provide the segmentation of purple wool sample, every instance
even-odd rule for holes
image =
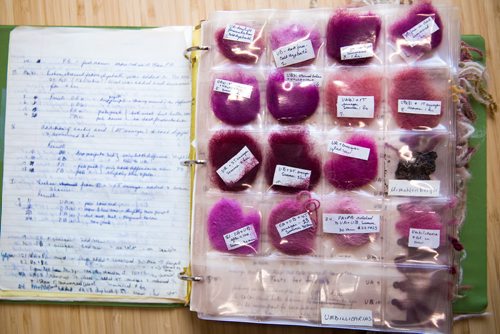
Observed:
[[[440,243],[443,244],[446,240],[447,235],[446,233],[445,226],[441,222],[441,216],[436,210],[427,204],[418,202],[411,202],[399,205],[398,209],[400,213],[400,218],[396,223],[396,229],[399,235],[406,238],[409,237],[411,228],[418,229],[423,229],[440,230]]]
[[[360,159],[333,154],[334,156],[324,164],[324,169],[325,177],[335,188],[343,190],[353,190],[364,186],[370,183],[376,178],[378,171],[378,155],[375,141],[371,138],[364,135],[353,135],[345,143],[371,149],[367,160]]]
[[[393,23],[389,29],[390,40],[395,44],[402,49],[406,56],[419,57],[437,47],[441,44],[443,33],[443,25],[440,17],[436,9],[432,5],[430,1],[424,1],[413,6],[404,18]],[[403,34],[417,25],[429,17],[433,19],[439,30],[435,31],[430,37],[418,42],[412,46],[407,42],[403,36]]]
[[[352,234],[333,234],[333,238],[336,244],[342,247],[358,247],[364,245],[370,241],[370,233],[354,233]],[[363,213],[363,210],[357,205],[353,199],[348,197],[344,197],[339,200],[333,207],[333,208],[327,211],[327,213],[344,214],[358,214]]]
[[[301,41],[310,40],[314,51],[315,56],[317,57],[319,49],[321,45],[321,35],[318,29],[310,27],[309,28],[299,24],[292,24],[277,28],[272,31],[270,35],[270,41],[271,47],[273,51],[279,48],[287,45],[294,42]],[[315,58],[291,65],[294,66],[300,66],[307,65],[314,62]]]
[[[281,70],[277,70],[268,77],[266,93],[267,108],[274,118],[283,123],[294,123],[299,122],[309,117],[317,110],[319,103],[319,88],[312,82],[295,82],[285,81],[285,72]]]
[[[244,125],[254,120],[257,116],[260,110],[260,97],[259,84],[256,77],[238,71],[234,73],[219,76],[215,79],[220,79],[247,85],[252,86],[252,91],[249,98],[239,96],[235,96],[223,92],[211,91],[211,106],[215,116],[225,123],[231,125]]]
[[[365,58],[349,59],[341,60],[341,48],[347,46],[358,44],[372,43],[374,53],[378,43],[381,26],[381,20],[378,15],[369,12],[364,14],[352,13],[344,9],[339,9],[334,12],[327,25],[326,45],[326,50],[328,55],[339,63],[347,65],[360,65],[365,64],[371,61],[373,57]]]
[[[262,31],[257,27],[252,26],[250,27],[256,29],[254,39],[250,44],[242,41],[237,41],[226,39],[224,39],[225,27],[218,30],[215,34],[215,38],[217,46],[222,55],[233,62],[245,64],[253,64],[257,63],[265,48],[265,42],[262,36]],[[249,26],[244,24],[237,23],[238,25]]]
[[[317,156],[306,131],[302,129],[292,129],[285,131],[272,133],[269,138],[270,150],[268,154],[265,166],[265,177],[268,185],[276,190],[284,192],[296,192],[302,190],[312,190],[319,180],[321,173],[321,163],[319,157]],[[290,187],[273,185],[273,180],[277,164],[312,171],[308,185],[306,184],[302,187]]]
[[[220,189],[228,191],[239,191],[247,189],[253,184],[261,165],[262,159],[262,154],[258,143],[248,134],[244,132],[236,130],[231,130],[227,131],[219,131],[209,140],[209,163],[212,168],[211,179]],[[248,149],[259,163],[246,173],[242,178],[235,182],[230,184],[226,184],[216,171],[241,151],[246,146]]]
[[[245,215],[239,203],[235,200],[223,198],[214,205],[210,211],[208,218],[207,225],[208,235],[210,243],[214,249],[223,252],[238,254],[254,254],[258,252],[260,229],[260,215],[257,211],[253,210]],[[249,244],[244,245],[229,251],[224,236],[224,235],[249,225],[253,226],[257,239]]]

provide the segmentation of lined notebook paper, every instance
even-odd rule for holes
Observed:
[[[191,44],[191,27],[170,27],[157,29],[133,30],[58,28],[17,28],[10,34],[7,99],[0,248],[0,290],[13,292],[24,290],[40,292],[138,298],[184,299],[187,288],[176,276],[188,264],[189,214],[189,170],[180,165],[180,161],[187,158],[189,143],[191,97],[189,64],[183,57],[183,50]]]

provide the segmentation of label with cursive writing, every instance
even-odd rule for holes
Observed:
[[[216,172],[226,184],[233,184],[240,180],[243,176],[260,163],[246,146],[233,157],[216,171]]]
[[[435,249],[439,247],[440,243],[440,230],[432,229],[422,229],[410,228],[409,234],[408,245],[410,247],[418,248],[419,247],[429,247]]]
[[[223,39],[247,43],[251,43],[253,42],[256,30],[253,28],[241,25],[233,24],[228,24],[225,29]]]
[[[300,41],[294,42],[279,48],[273,51],[273,56],[277,67],[283,67],[303,62],[304,61],[315,58],[316,56],[310,40]]]
[[[362,118],[374,118],[374,96],[337,96],[337,117]]]
[[[308,212],[304,212],[306,213],[299,214],[277,224],[276,227],[281,238],[300,232],[309,228],[313,227],[314,225],[310,217]]]
[[[380,230],[380,215],[360,214],[323,214],[323,230],[325,233],[342,234],[374,233],[378,233]]]
[[[438,197],[440,192],[440,180],[403,180],[391,179],[389,181],[388,196],[397,196],[420,197]]]
[[[219,92],[224,93],[236,98],[250,98],[253,88],[252,86],[239,83],[231,81],[220,79],[215,79],[213,90]]]
[[[363,147],[346,143],[341,141],[335,140],[331,140],[328,147],[329,152],[348,157],[364,160],[368,160],[371,149]]]
[[[398,99],[398,112],[401,113],[417,114],[424,115],[441,115],[441,101],[416,100],[412,100]]]
[[[342,47],[340,48],[341,56],[341,60],[348,60],[355,59],[368,58],[373,57],[374,54],[373,49],[373,44],[371,43],[363,43],[361,44],[355,44],[347,46]]]
[[[407,41],[410,46],[412,47],[418,44],[423,40],[430,37],[433,33],[439,30],[438,26],[435,22],[433,17],[429,16],[429,17],[419,23],[404,33],[402,34],[403,38]]]
[[[285,72],[284,74],[284,78],[286,82],[299,83],[311,83],[315,85],[316,86],[320,86],[322,82],[324,76],[320,73],[304,72]]]
[[[277,165],[275,169],[273,180],[273,185],[292,187],[304,189],[308,188],[310,183],[311,171],[309,170],[291,167],[283,165]]]
[[[250,244],[257,240],[257,236],[253,225],[248,225],[241,228],[231,232],[224,235],[223,236],[226,246],[228,250],[233,250]]]

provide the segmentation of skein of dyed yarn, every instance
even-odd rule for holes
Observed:
[[[368,136],[356,134],[350,137],[346,142],[348,144],[370,149],[369,155],[367,160],[350,157],[336,154],[324,164],[324,173],[326,178],[335,188],[343,190],[353,190],[364,186],[370,183],[376,178],[378,171],[378,156],[376,144],[374,140]]]
[[[262,27],[240,23],[236,23],[236,25],[245,30],[253,30],[253,36],[250,41],[246,40],[234,40],[227,37],[224,38],[225,33],[229,26],[227,26],[216,31],[215,35],[215,39],[218,49],[222,55],[231,61],[244,64],[253,64],[257,63],[265,49],[265,41],[262,34]]]
[[[223,198],[212,207],[208,216],[207,225],[208,235],[211,246],[217,251],[236,254],[253,254],[257,253],[259,245],[260,225],[260,215],[256,210],[252,210],[244,215],[241,205],[235,200]]]
[[[260,110],[260,94],[258,81],[256,77],[239,71],[231,74],[225,74],[217,77],[214,81],[213,87],[215,88],[215,83],[217,79],[225,80],[231,82],[245,85],[252,89],[249,98],[236,93],[230,93],[212,90],[211,93],[211,107],[216,117],[225,123],[231,125],[244,125],[249,123],[256,118]]]
[[[330,76],[327,81],[325,89],[325,101],[326,109],[335,122],[343,126],[360,127],[364,127],[369,126],[380,113],[382,94],[383,77],[380,73],[372,70],[355,71],[348,69],[338,71]],[[348,101],[347,97],[362,98],[373,98],[373,107],[371,101],[365,102],[360,102]],[[362,107],[365,107],[372,110],[367,111]]]
[[[428,71],[418,68],[409,68],[397,72],[392,78],[389,93],[389,104],[392,115],[399,127],[410,130],[414,129],[427,130],[438,126],[441,120],[446,103],[446,98],[449,86],[446,77],[440,71]],[[399,100],[423,100],[431,102],[439,102],[441,106],[441,110],[438,115],[430,114],[424,114],[417,112],[399,112]]]
[[[390,40],[404,53],[404,56],[409,57],[418,58],[436,48],[441,44],[443,33],[443,25],[440,17],[437,11],[432,5],[430,1],[424,1],[413,6],[409,11],[405,17],[395,22],[390,26],[389,31]],[[419,24],[428,19],[432,19],[438,30],[429,30],[429,35],[423,36],[420,34],[413,36],[417,38],[407,36],[408,41],[403,35]]]
[[[310,190],[314,188],[320,179],[321,171],[321,163],[319,158],[316,154],[313,146],[306,131],[302,127],[280,132],[275,132],[270,135],[268,141],[270,146],[270,150],[267,157],[265,167],[265,178],[268,184],[272,189],[284,192],[296,192],[302,190]],[[310,171],[310,177],[298,183],[277,185],[273,183],[278,165],[290,167]]]
[[[272,116],[277,120],[283,123],[294,123],[299,122],[311,116],[318,108],[320,96],[319,93],[319,88],[313,81],[305,82],[294,82],[285,80],[285,72],[281,70],[277,70],[269,75],[267,83],[266,95],[267,107]]]
[[[296,42],[301,41],[305,41],[310,40],[315,57],[317,57],[319,49],[321,45],[321,34],[317,28],[309,27],[299,24],[290,24],[284,26],[278,27],[272,30],[270,36],[270,41],[271,47],[273,51],[279,48],[290,44]],[[296,66],[302,66],[310,64],[316,59],[314,58],[297,63],[291,65]]]
[[[358,247],[370,242],[371,237],[371,233],[360,233],[344,234],[340,234],[334,233],[332,236],[336,244],[342,247]],[[329,209],[325,209],[325,213],[346,214],[359,214],[364,212],[351,197],[343,197],[335,203],[335,205]]]
[[[340,63],[346,65],[360,65],[368,63],[373,59],[373,56],[362,58],[343,59],[342,55],[341,48],[361,44],[371,44],[374,53],[377,48],[381,26],[381,20],[379,16],[370,12],[362,14],[351,12],[344,9],[339,9],[334,12],[327,25],[326,44],[326,49],[328,56]]]
[[[220,189],[228,191],[239,191],[247,189],[251,187],[256,177],[261,165],[262,159],[262,154],[259,145],[252,136],[242,131],[236,130],[229,130],[227,131],[219,131],[210,139],[208,147],[209,149],[209,163],[212,168],[211,179]],[[237,162],[229,167],[232,175],[238,174],[234,177],[229,177],[229,182],[226,182],[216,171],[238,155],[240,153],[240,157]],[[249,152],[241,153],[245,147]]]
[[[268,221],[268,233],[272,245],[281,252],[288,255],[304,255],[309,254],[314,251],[314,245],[316,236],[317,224],[317,211],[319,207],[319,201],[312,199],[308,192],[300,192],[295,199],[286,199],[275,206],[270,213]]]

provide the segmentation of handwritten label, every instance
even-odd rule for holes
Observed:
[[[380,215],[358,214],[323,214],[323,230],[325,233],[342,234],[374,233],[380,233]]]
[[[251,96],[253,88],[252,86],[239,83],[221,79],[215,79],[214,86],[213,90],[219,92],[227,94],[236,99],[240,98],[244,98],[248,99]]]
[[[241,25],[234,24],[230,24],[226,26],[224,33],[223,39],[247,43],[253,43],[256,30],[253,28]]]
[[[373,327],[373,315],[371,310],[357,309],[349,309],[327,308],[321,308],[321,323],[325,325],[355,326]]]
[[[438,197],[440,192],[440,181],[436,180],[399,180],[391,179],[389,181],[388,196],[397,196],[420,197]]]
[[[284,76],[286,82],[299,83],[311,83],[319,87],[321,84],[323,79],[323,75],[321,73],[301,72],[286,72],[285,71]]]
[[[340,48],[341,56],[341,60],[348,60],[355,59],[368,58],[373,57],[374,54],[373,49],[373,44],[371,43],[364,43],[360,44],[357,44],[346,46]]]
[[[250,244],[257,240],[257,236],[253,225],[248,225],[227,234],[223,236],[226,246],[228,250],[233,250]]]
[[[247,173],[260,163],[246,146],[242,149],[233,157],[216,171],[216,172],[226,184],[233,184],[238,181]]]
[[[304,40],[291,43],[285,46],[279,48],[273,51],[273,56],[277,67],[283,67],[303,62],[304,61],[312,59],[316,57],[312,44],[310,40]]]
[[[440,230],[430,229],[422,229],[410,228],[409,238],[408,242],[408,246],[416,248],[421,247],[429,247],[435,249],[439,247],[440,243]]]
[[[362,118],[374,118],[374,96],[337,96],[337,117]]]
[[[403,38],[407,41],[410,46],[412,47],[420,43],[424,40],[428,38],[435,32],[439,30],[438,26],[435,22],[433,17],[429,16],[429,17],[419,23],[404,33],[402,34]]]
[[[414,100],[398,99],[398,113],[405,113],[425,115],[441,115],[441,101]]]
[[[306,211],[305,213],[299,214],[277,224],[276,228],[281,238],[283,238],[296,233],[300,232],[309,228],[313,227],[314,225],[309,215]]]
[[[331,140],[328,147],[329,152],[348,157],[364,160],[368,160],[371,149],[363,147],[346,143],[341,141],[335,140]]]
[[[303,169],[291,167],[283,165],[277,165],[275,169],[273,180],[273,185],[292,187],[304,189],[308,188],[310,183],[311,171]]]

